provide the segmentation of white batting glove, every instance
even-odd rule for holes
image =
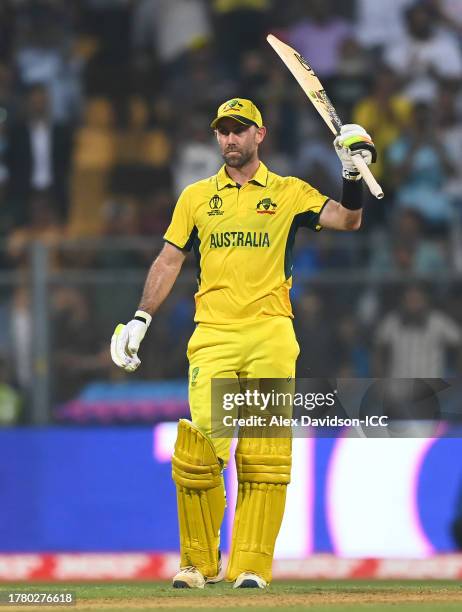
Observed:
[[[352,155],[360,155],[368,165],[376,161],[377,155],[374,144],[370,136],[362,126],[355,124],[346,124],[342,126],[339,134],[334,141],[334,146],[342,164],[342,174],[345,179],[350,180],[359,180],[361,177],[352,159]]]
[[[133,372],[138,368],[141,362],[137,354],[141,343],[151,322],[152,318],[148,313],[141,311],[137,311],[134,318],[127,324],[118,324],[111,339],[111,356],[114,363],[119,367],[128,372]]]

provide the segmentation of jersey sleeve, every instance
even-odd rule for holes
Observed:
[[[194,236],[196,230],[193,217],[189,191],[187,187],[180,195],[175,207],[169,227],[163,237],[165,241],[173,245],[182,250],[190,251],[192,247]]]
[[[319,223],[319,217],[323,207],[330,198],[322,194],[308,183],[296,178],[297,186],[295,203],[295,215],[297,216],[298,226],[307,227],[315,231],[319,231],[322,227]]]

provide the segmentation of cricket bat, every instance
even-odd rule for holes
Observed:
[[[276,52],[297,81],[319,113],[331,130],[336,136],[339,134],[342,123],[333,105],[329,99],[322,85],[314,71],[305,58],[298,53],[295,49],[284,43],[272,34],[269,34],[266,39]],[[372,174],[368,166],[361,156],[360,154],[352,155],[353,161],[372,194],[378,199],[382,199],[384,195],[380,186]]]

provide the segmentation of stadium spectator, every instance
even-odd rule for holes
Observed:
[[[11,120],[11,113],[14,106],[11,85],[11,72],[7,65],[0,63],[0,229],[0,237],[10,229],[14,221],[14,212],[13,207],[8,205],[8,200],[6,196],[8,175],[8,169],[6,160],[7,142],[7,122]]]
[[[223,97],[232,96],[237,85],[222,74],[218,67],[213,46],[209,44],[204,44],[199,47],[187,51],[182,55],[183,70],[172,70],[165,88],[165,92],[169,100],[169,104],[177,115],[184,113],[185,97],[185,90],[187,93],[187,107],[193,112],[203,112],[208,115],[211,108],[214,108],[216,99]],[[170,133],[177,131],[178,125],[176,121]]]
[[[308,112],[305,96],[300,93],[287,71],[281,71],[276,63],[270,61],[267,65],[267,83],[260,93],[263,100],[262,104],[268,124],[272,126],[271,133],[277,149],[292,157],[296,154],[297,149],[304,140],[311,137],[320,123],[313,120],[313,113]]]
[[[449,375],[451,371],[448,357],[451,349],[457,350],[458,364],[460,366],[460,351],[462,343],[462,332],[460,326],[446,314],[432,306],[427,292],[417,286],[410,286],[403,291],[401,306],[385,315],[375,334],[375,368],[378,376],[396,378],[442,378]]]
[[[454,168],[445,151],[433,120],[433,108],[425,104],[420,103],[415,106],[412,117],[407,128],[390,146],[388,150],[387,161],[389,168],[390,184],[397,189],[396,202],[400,207],[415,209],[423,215],[427,222],[437,229],[446,227],[452,215],[451,201],[444,189],[445,182],[454,172]]]
[[[73,236],[91,236],[100,232],[103,218],[101,211],[104,202],[108,195],[110,180],[110,175],[117,158],[117,134],[114,128],[115,120],[115,112],[110,100],[103,98],[88,98],[85,105],[84,122],[75,133],[75,149],[72,157],[71,194],[70,226]]]
[[[15,17],[13,9],[9,2],[2,2],[0,5],[0,63],[9,63],[11,59],[15,29]]]
[[[446,24],[449,28],[458,33],[459,37],[462,35],[462,3],[458,0],[426,0],[429,5],[434,12],[435,17],[441,20],[443,24]]]
[[[160,0],[153,2],[149,0],[141,0],[135,7],[133,14],[133,40],[136,51],[154,50],[164,68],[164,76],[168,78],[170,70],[180,68],[184,54],[189,50],[201,45],[211,38],[211,29],[205,4],[203,0]]]
[[[356,0],[356,11],[355,30],[356,36],[362,45],[372,50],[379,50],[386,45],[392,45],[400,42],[403,37],[405,32],[405,28],[403,16],[403,11],[416,1],[414,0],[393,0],[393,2],[381,2],[366,0]]]
[[[30,220],[29,201],[32,193],[41,192],[50,193],[56,204],[56,213],[63,222],[67,221],[69,201],[69,176],[73,143],[72,138],[72,130],[69,125],[55,122],[50,113],[49,97],[46,88],[40,84],[30,87],[25,104],[24,115],[21,119],[9,126],[7,137],[7,147],[6,158],[9,175],[9,186],[10,196],[16,204],[18,224],[24,224]]]
[[[265,140],[262,146],[262,154],[264,163],[269,167],[273,168],[275,172],[282,176],[290,176],[293,172],[293,162],[290,156],[282,150],[276,144],[276,139],[274,134],[267,133]],[[303,167],[303,171],[305,171],[307,167]]]
[[[82,66],[80,58],[74,53],[73,25],[71,15],[71,3],[59,3],[40,0],[32,3],[25,3],[18,8],[17,26],[17,37],[14,55],[14,66],[17,78],[21,87],[28,88],[39,84],[47,89],[51,101],[50,112],[54,122],[67,122],[76,120],[80,115],[82,98],[81,83],[81,74]]]
[[[85,68],[84,77],[86,94],[92,97],[110,97],[113,105],[117,123],[123,123],[125,116],[127,99],[132,93],[131,57],[130,22],[133,9],[131,0],[85,0],[81,8],[80,23],[81,34],[85,35],[93,48]]]
[[[212,0],[211,3],[214,19],[216,47],[226,76],[238,82],[240,74],[239,69],[243,54],[261,47],[268,27],[268,15],[271,8],[271,0]],[[237,41],[236,35],[237,31],[239,33]]]
[[[73,398],[76,394],[86,383],[95,378],[107,376],[110,369],[109,355],[102,342],[95,346],[95,340],[98,336],[95,319],[92,314],[88,299],[85,293],[79,289],[72,287],[60,287],[53,292],[52,301],[52,313],[51,318],[53,334],[52,341],[53,366],[55,386],[54,401],[59,402]]]
[[[327,232],[322,232],[315,238],[305,239],[301,241],[294,256],[294,266],[297,272],[297,278],[301,280],[306,280],[317,274],[321,274],[325,272],[350,268],[353,260],[353,255],[354,251],[350,248],[350,237],[346,235],[339,239],[335,239],[331,233]]]
[[[395,272],[399,272],[418,275],[423,274],[442,274],[447,270],[448,264],[444,251],[440,242],[429,240],[425,235],[423,218],[417,211],[404,209],[397,214],[390,232],[385,236],[383,241],[375,241],[375,247],[372,252],[370,267],[374,274],[386,275]]]
[[[353,31],[351,25],[345,20],[337,16],[333,10],[331,0],[314,0],[306,5],[304,17],[286,30],[286,38],[288,43],[298,50],[300,54],[309,59],[318,76],[323,79],[327,79],[336,75],[339,67],[342,47],[347,40],[353,37]]]
[[[114,164],[110,174],[109,184],[111,192],[141,200],[146,194],[163,187],[170,188],[171,180],[169,165],[172,155],[172,142],[165,128],[150,125],[149,109],[143,98],[135,96],[129,100],[128,107],[129,111],[127,126],[116,131],[116,147]]]
[[[59,268],[59,255],[58,246],[61,241],[66,238],[66,231],[61,224],[56,214],[52,198],[48,192],[33,192],[30,199],[30,215],[28,224],[15,228],[9,235],[7,241],[7,255],[16,268],[27,271],[30,267],[31,261],[31,255],[30,250],[35,242],[39,242],[49,247],[49,264],[53,270]]]
[[[297,362],[297,376],[303,378],[309,378],[328,377],[334,375],[336,365],[332,362],[335,355],[335,341],[334,330],[328,322],[327,305],[320,293],[313,291],[302,295],[295,303],[295,314],[294,325],[297,337],[299,338],[302,349]]]
[[[338,157],[332,149],[332,137],[330,131],[326,129],[319,134],[319,137],[302,143],[294,161],[294,166],[295,174],[301,178],[308,181],[314,177],[316,177],[318,188],[322,193],[332,189],[334,185],[338,184]]]
[[[352,314],[345,314],[337,323],[337,336],[335,361],[337,362],[337,366],[336,377],[344,378],[368,377],[370,373],[369,356],[364,340],[361,336],[360,330],[357,319]]]
[[[185,138],[177,144],[177,158],[173,168],[173,178],[175,195],[177,198],[185,186],[191,183],[210,176],[217,172],[222,164],[222,160],[217,150],[216,144],[213,140],[212,133],[208,124],[206,117],[199,115],[193,115],[190,117],[184,117],[184,121],[186,125],[184,132]]]
[[[252,50],[242,54],[241,60],[239,86],[241,91],[245,91],[248,98],[257,101],[263,107],[266,95],[266,89],[268,81],[268,70],[265,60],[265,56],[260,50]]]
[[[8,63],[0,63],[0,110],[2,121],[11,121],[14,117],[16,102],[13,91],[13,77],[11,69]]]
[[[137,270],[144,270],[149,263],[144,256],[144,252],[137,249],[134,240],[140,233],[138,209],[134,203],[127,198],[113,198],[106,202],[102,210],[103,222],[102,236],[107,239],[104,247],[96,250],[93,264],[96,269],[114,273],[114,281],[105,283],[98,286],[94,295],[94,315],[101,336],[110,333],[112,322],[107,316],[107,304],[111,302],[115,311],[121,316],[129,311],[130,307],[139,291],[139,284],[135,278],[132,282],[127,272]],[[150,252],[148,258],[153,258]]]
[[[351,117],[353,108],[357,100],[362,98],[367,94],[370,77],[371,68],[371,64],[369,56],[355,38],[349,37],[343,43],[341,47],[341,52],[337,66],[337,72],[335,77],[329,84],[329,95],[335,102],[336,109],[340,116],[347,118]]]
[[[141,200],[139,208],[140,214],[140,232],[148,237],[164,234],[170,220],[172,212],[172,206],[175,198],[172,192],[165,188],[160,188],[147,193],[145,197]]]
[[[3,89],[2,85],[4,72],[2,64],[0,66],[0,216],[2,228],[9,227],[12,223],[13,211],[8,209],[5,199],[7,181],[8,177],[8,168],[6,162],[7,138],[7,133],[6,124],[8,117],[8,112],[3,103]]]
[[[185,351],[182,345],[182,340],[194,331],[194,300],[188,288],[180,286],[174,290],[172,297],[172,302],[170,308],[163,313],[157,327],[157,340],[160,346],[169,346],[168,354],[163,354],[161,359],[158,358],[155,367],[157,375],[168,378],[175,378],[179,373],[187,371],[188,365]]]
[[[444,187],[447,194],[457,202],[457,207],[460,211],[462,202],[462,168],[460,161],[462,158],[462,125],[461,121],[462,115],[459,105],[459,88],[453,87],[441,87],[439,93],[435,110],[436,111],[435,122],[442,145],[445,152],[452,165],[453,172],[445,182]]]
[[[377,161],[374,165],[374,174],[379,181],[387,178],[384,172],[385,153],[390,144],[398,138],[409,121],[412,110],[412,106],[409,100],[398,92],[398,83],[395,73],[386,67],[382,67],[376,71],[370,95],[359,100],[353,110],[352,118],[353,122],[363,125],[368,132],[374,135],[377,152]]]
[[[402,78],[405,96],[415,101],[431,103],[436,98],[439,79],[458,81],[462,78],[462,54],[457,40],[452,31],[442,27],[438,27],[430,8],[423,3],[416,3],[406,10],[406,34],[397,41],[389,44],[385,51],[384,61]]]
[[[99,248],[96,243],[94,264],[96,268],[107,270],[122,270],[135,269],[145,264],[142,256],[136,246],[136,241],[141,235],[139,220],[139,210],[135,201],[131,198],[114,194],[105,202],[101,211],[102,219],[102,230],[99,238],[104,242],[104,248]]]

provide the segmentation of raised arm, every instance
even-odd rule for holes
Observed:
[[[355,231],[359,229],[361,225],[362,215],[362,208],[354,210],[347,208],[341,203],[334,200],[329,200],[324,206],[320,214],[319,222],[322,227],[336,230]],[[358,198],[360,202],[362,199],[361,195]]]
[[[186,255],[183,251],[166,242],[161,252],[151,266],[146,279],[141,300],[138,308],[133,319],[127,325],[121,324],[117,325],[111,340],[111,358],[117,366],[129,372],[135,371],[139,366],[141,362],[137,354],[141,343],[151,322],[153,315],[169,294],[180,271]]]
[[[322,227],[338,230],[357,230],[361,226],[363,198],[361,177],[352,159],[352,155],[360,155],[367,164],[373,163],[376,159],[376,152],[375,147],[369,135],[361,126],[354,124],[347,124],[342,127],[339,134],[334,141],[334,146],[342,164],[343,190],[341,201],[329,200],[323,207],[318,221]]]

